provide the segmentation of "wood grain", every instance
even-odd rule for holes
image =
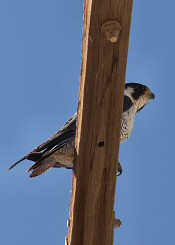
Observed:
[[[118,159],[120,130],[125,79],[131,19],[133,0],[86,0],[84,10],[84,32],[82,58],[82,65],[80,89],[78,117],[78,124],[76,144],[76,163],[75,174],[73,182],[73,188],[70,219],[70,228],[67,245],[113,245],[114,222],[113,211],[115,196],[116,178]],[[115,43],[110,42],[101,32],[101,26],[103,22],[112,19],[117,20],[121,26],[121,31],[118,41]]]

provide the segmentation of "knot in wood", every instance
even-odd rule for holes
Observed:
[[[107,40],[111,41],[112,42],[116,42],[118,40],[121,29],[121,26],[119,22],[115,20],[108,20],[104,22],[103,22],[101,26],[101,32],[106,36]]]

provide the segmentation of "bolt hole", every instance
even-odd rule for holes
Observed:
[[[98,147],[103,147],[104,145],[104,141],[102,141],[98,143]]]

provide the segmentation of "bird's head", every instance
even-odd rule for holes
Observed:
[[[148,104],[149,101],[155,98],[155,96],[147,86],[141,84],[135,83],[128,83],[126,84],[125,85],[125,95],[129,96],[129,97],[135,105],[136,107],[137,112],[141,110],[144,106]]]

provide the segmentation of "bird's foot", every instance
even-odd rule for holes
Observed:
[[[115,211],[113,211],[114,213],[114,228],[119,228],[122,224],[121,220],[116,218],[115,213]]]
[[[116,218],[114,221],[114,228],[119,228],[122,224],[121,220]]]
[[[120,176],[122,173],[123,172],[122,167],[119,161],[118,164],[118,172],[117,176]]]

